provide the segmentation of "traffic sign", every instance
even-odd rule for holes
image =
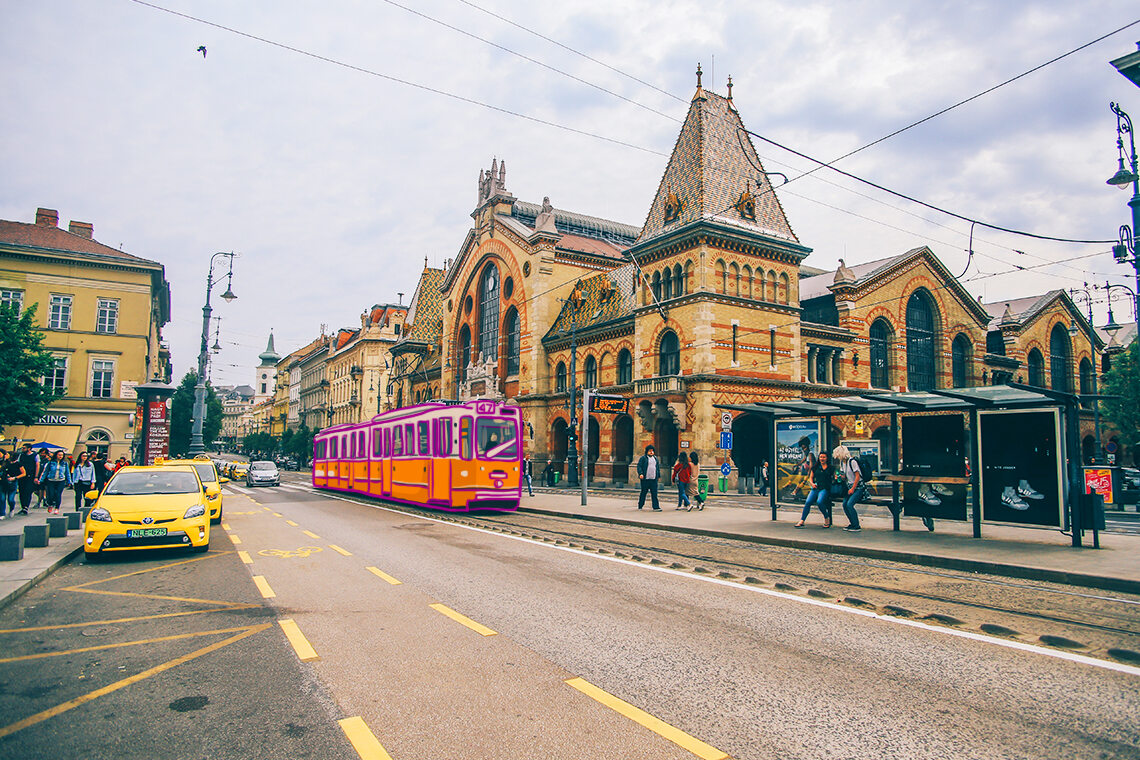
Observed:
[[[590,412],[613,414],[625,414],[627,409],[627,401],[624,397],[610,396],[591,395],[590,402]]]
[[[733,435],[731,431],[722,431],[720,434],[720,443],[719,448],[726,450],[731,450],[733,446]]]
[[[729,463],[726,462],[721,465],[720,470],[722,476],[728,477],[731,473],[731,467]]]
[[[723,412],[721,418],[722,428],[727,429],[731,428],[732,422],[732,415],[727,412]]]

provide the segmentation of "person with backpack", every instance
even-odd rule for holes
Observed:
[[[695,506],[699,511],[703,510],[706,498],[700,491],[698,478],[699,474],[699,457],[695,450],[689,452],[690,472],[690,479],[688,492],[691,502],[695,502]]]
[[[861,531],[858,513],[855,507],[865,496],[869,473],[864,471],[866,466],[859,457],[854,457],[846,446],[840,445],[833,450],[833,458],[838,463],[841,476],[845,484],[842,506],[849,523],[843,530],[850,532],[857,532]]]
[[[688,489],[691,479],[691,471],[686,453],[680,452],[672,469],[673,476],[673,480],[677,487],[678,493],[678,503],[676,507],[677,511],[683,508],[690,512],[693,506],[690,500],[688,493]]]

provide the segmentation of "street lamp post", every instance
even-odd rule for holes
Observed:
[[[571,324],[570,402],[570,417],[567,438],[567,486],[576,487],[579,483],[577,444],[577,426],[578,422],[576,412],[576,309]]]
[[[1116,284],[1106,281],[1104,288],[1106,292],[1106,299],[1108,303],[1108,322],[1103,329],[1112,337],[1123,327],[1115,322],[1112,309],[1112,303],[1113,297],[1112,292],[1113,288],[1118,288],[1127,292],[1135,302],[1137,298],[1137,291],[1123,284]]]
[[[193,420],[189,452],[191,456],[204,453],[203,429],[206,412],[206,372],[210,349],[208,342],[212,310],[210,302],[211,292],[216,282],[213,277],[215,260],[220,256],[229,258],[229,269],[227,275],[227,289],[220,297],[228,303],[235,299],[236,295],[232,291],[232,276],[234,252],[219,252],[212,255],[208,272],[205,304],[203,308],[203,323],[198,361],[198,370],[193,413]]]
[[[1094,440],[1093,463],[1101,462],[1103,458],[1102,451],[1098,390],[1098,371],[1096,351],[1096,339],[1093,325],[1092,296],[1089,284],[1085,282],[1082,288],[1069,290],[1074,300],[1077,295],[1083,293],[1086,302],[1088,313],[1090,352],[1092,363],[1091,391],[1094,415]],[[1074,321],[1071,333],[1077,334],[1076,322]]]
[[[1130,184],[1134,193],[1127,204],[1131,210],[1131,227],[1125,225],[1120,228],[1119,243],[1113,246],[1113,256],[1118,263],[1131,263],[1134,267],[1136,283],[1135,292],[1140,292],[1140,261],[1137,256],[1135,246],[1135,235],[1140,233],[1140,176],[1134,138],[1133,126],[1130,117],[1113,102],[1109,107],[1117,117],[1117,141],[1119,160],[1118,170],[1106,183],[1127,190]],[[1135,305],[1134,314],[1136,321],[1140,324],[1140,300]],[[1128,136],[1129,152],[1125,154],[1124,135]]]

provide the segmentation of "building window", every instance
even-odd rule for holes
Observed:
[[[460,333],[459,344],[460,346],[458,358],[457,377],[459,382],[463,382],[466,378],[466,370],[471,361],[471,351],[472,345],[470,328],[465,324]]]
[[[652,279],[652,290],[655,302],[660,302],[662,297],[662,285],[660,272],[655,272]]]
[[[986,352],[993,355],[1001,356],[1005,356],[1005,343],[1003,334],[998,330],[990,330],[986,336]]]
[[[907,305],[906,318],[907,385],[910,391],[932,390],[935,386],[935,327],[934,312],[929,296],[925,290],[920,289],[911,294]]]
[[[663,300],[670,300],[673,296],[673,286],[671,269],[667,267],[664,271],[664,274],[662,280],[662,290]]]
[[[63,395],[66,390],[66,381],[67,357],[55,357],[52,367],[44,378],[43,383],[47,390],[59,395]]]
[[[111,437],[109,433],[103,430],[92,430],[88,435],[86,439],[86,445],[87,451],[94,455],[98,453],[107,454],[111,441]]]
[[[769,344],[770,366],[775,367],[776,365],[776,331],[774,328],[769,330]]]
[[[889,324],[884,318],[879,318],[871,326],[869,339],[871,386],[875,388],[886,389],[890,387],[889,347],[891,336],[891,329]]]
[[[1053,327],[1050,337],[1050,383],[1053,390],[1064,392],[1069,392],[1071,388],[1071,373],[1070,366],[1071,346],[1068,332],[1064,325],[1059,323]]]
[[[520,366],[520,328],[518,312],[513,306],[508,312],[505,322],[506,344],[506,375],[518,375]]]
[[[499,334],[498,330],[500,298],[499,293],[499,282],[497,269],[493,264],[489,264],[485,270],[480,285],[480,340],[479,345],[481,361],[497,360]]]
[[[50,299],[49,318],[49,329],[67,330],[70,329],[71,318],[72,296],[66,295],[53,294]]]
[[[678,336],[673,331],[666,331],[662,336],[659,349],[659,376],[680,375],[680,348]]]
[[[563,362],[559,362],[556,371],[556,392],[565,392],[567,389],[567,373],[565,364]]]
[[[684,295],[686,291],[686,286],[685,275],[680,264],[674,265],[674,295],[678,297]]]
[[[952,380],[954,388],[964,388],[971,386],[971,361],[972,347],[968,338],[963,334],[958,334],[952,344]]]
[[[632,353],[627,349],[622,349],[618,357],[618,362],[617,381],[619,385],[628,384],[632,382]]]
[[[597,387],[598,374],[597,367],[597,362],[594,356],[590,356],[586,358],[585,367],[585,378],[584,387],[589,388],[593,388]]]
[[[1028,355],[1028,384],[1035,387],[1044,387],[1045,382],[1044,377],[1045,372],[1043,355],[1037,348],[1033,348]]]
[[[22,312],[23,304],[23,291],[11,289],[0,289],[0,306],[14,306],[17,315]]]
[[[111,398],[114,372],[114,361],[110,360],[94,360],[92,363],[92,387],[91,396],[95,398]]]
[[[1093,374],[1092,363],[1086,358],[1081,360],[1079,368],[1080,394],[1083,396],[1090,396],[1093,392],[1092,388]],[[1094,400],[1082,398],[1081,403],[1082,407],[1088,409],[1092,409]]]
[[[734,367],[738,362],[737,342],[738,334],[738,324],[732,324],[732,360]]]
[[[117,332],[117,325],[119,304],[118,300],[98,298],[96,326],[96,332],[112,334]]]

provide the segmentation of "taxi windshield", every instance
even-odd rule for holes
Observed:
[[[197,477],[193,472],[164,470],[139,472],[123,471],[116,474],[108,485],[105,495],[150,495],[195,493],[200,491],[200,485]]]
[[[195,464],[194,467],[198,474],[200,480],[204,483],[209,483],[216,482],[215,470],[213,464]]]
[[[479,454],[482,459],[511,460],[519,458],[518,445],[515,422],[509,420],[479,419],[477,425]]]

